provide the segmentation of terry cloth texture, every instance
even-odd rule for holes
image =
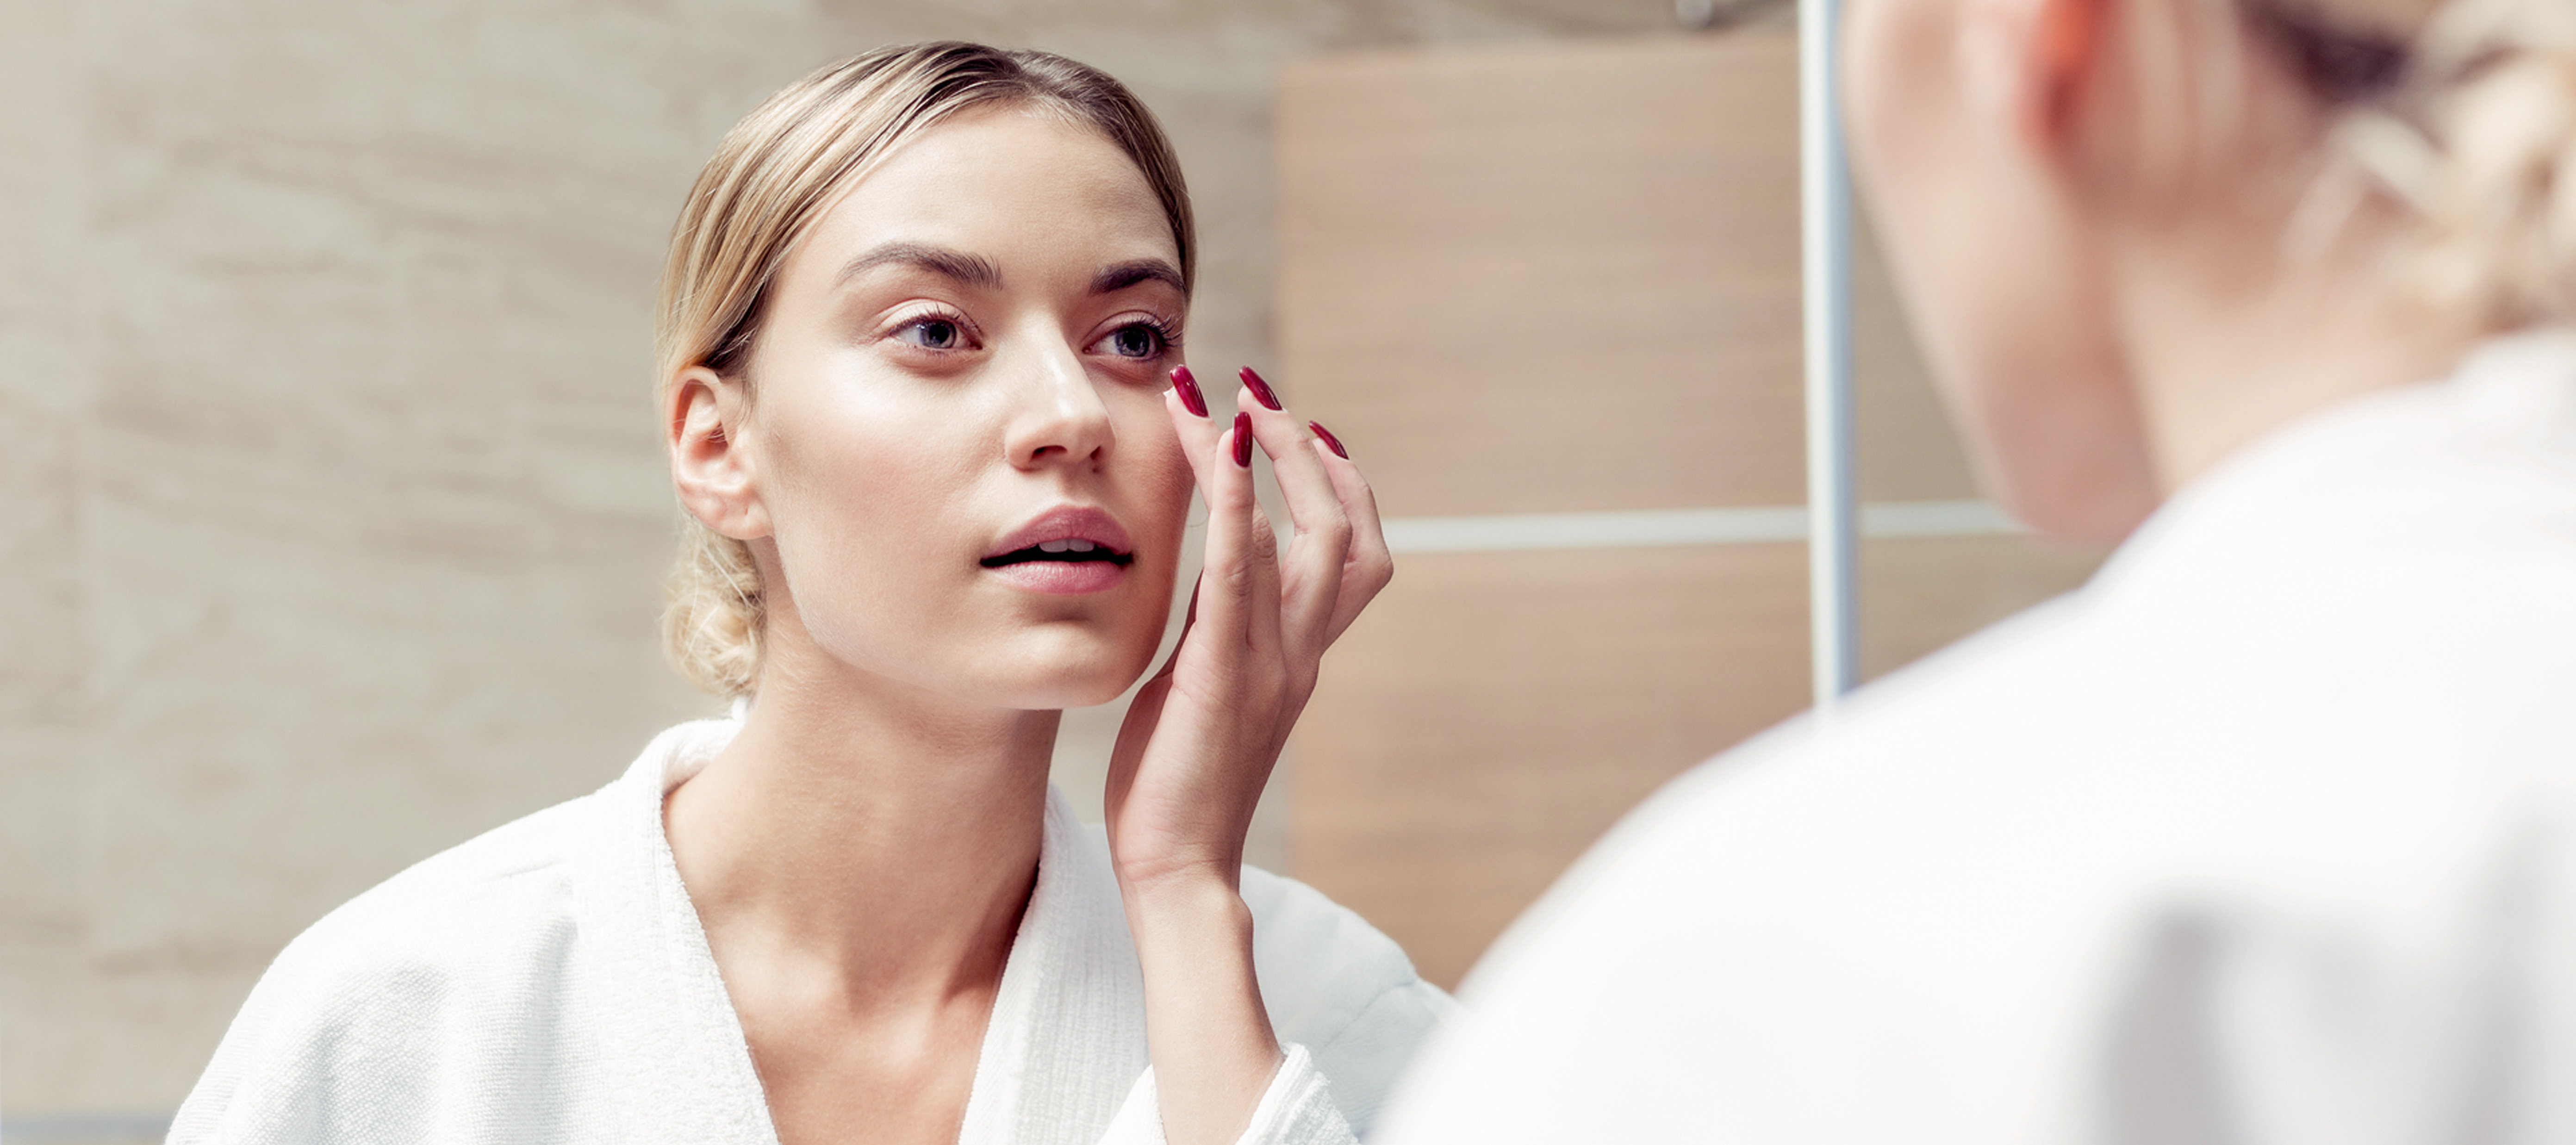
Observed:
[[[337,909],[288,946],[260,981],[177,1118],[170,1140],[178,1145],[581,1142],[602,1145],[775,1145],[776,1136],[745,1039],[662,829],[664,796],[718,755],[740,725],[732,719],[686,723],[662,733],[622,776],[597,792],[524,818],[416,865]],[[1154,1145],[1163,1139],[1148,1070],[1141,976],[1100,829],[1076,823],[1059,792],[1050,792],[1037,881],[1000,983],[959,1138],[961,1145]],[[1296,881],[1246,868],[1241,892],[1255,919],[1255,967],[1286,1056],[1242,1141],[1264,1145],[1338,1145],[1366,1132],[1414,1049],[1455,1007],[1417,976],[1399,947],[1350,912]]]

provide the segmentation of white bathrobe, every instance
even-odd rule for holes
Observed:
[[[521,819],[417,865],[336,910],[287,947],[259,983],[176,1120],[171,1142],[246,1145],[374,1142],[773,1145],[777,1137],[738,1021],[662,830],[664,794],[710,761],[740,725],[723,719],[680,725],[659,736],[623,776],[595,793]],[[1149,1145],[1162,1139],[1147,1053],[1141,976],[1100,830],[1076,824],[1060,794],[1051,790],[1036,886],[1006,963],[964,1116],[960,1145]],[[1416,1045],[1455,1008],[1385,936],[1303,884],[1247,868],[1241,891],[1255,918],[1255,958],[1263,996],[1287,1054],[1242,1140],[1280,1145],[1341,1144],[1366,1131]]]
[[[1469,1013],[1432,1048],[1381,1139],[1396,1144],[1599,1141],[1835,1145],[2364,1145],[2576,1142],[2576,337],[2559,332],[2494,343],[2449,380],[2374,394],[2316,413],[2250,446],[2183,490],[2084,588],[1864,691],[1834,728],[1790,727],[1689,774],[1635,813],[1498,945],[1461,990]]]

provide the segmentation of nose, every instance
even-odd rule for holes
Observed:
[[[1012,412],[1005,431],[1004,447],[1012,464],[1025,470],[1065,464],[1095,465],[1107,455],[1113,439],[1110,414],[1075,351],[1064,339],[1048,338],[1014,372],[1018,377]]]

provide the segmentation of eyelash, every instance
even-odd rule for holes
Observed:
[[[1169,354],[1181,344],[1181,334],[1177,324],[1159,316],[1148,315],[1125,322],[1114,328],[1104,337],[1104,341],[1125,330],[1141,327],[1150,331],[1156,336],[1158,354]]]
[[[1146,315],[1121,323],[1098,341],[1105,341],[1123,331],[1141,327],[1153,333],[1157,343],[1156,352],[1131,359],[1138,361],[1169,354],[1179,347],[1182,336],[1178,324],[1158,315]],[[944,323],[954,327],[963,338],[971,342],[976,339],[976,331],[962,315],[944,311],[934,310],[906,317],[889,328],[884,336],[901,341],[903,332],[934,322]],[[963,347],[935,347],[906,342],[918,349],[941,354]]]
[[[976,340],[976,331],[964,316],[944,310],[929,310],[906,317],[889,328],[884,336],[901,341],[903,332],[934,322],[945,323],[955,328],[962,337],[970,342]],[[906,342],[916,349],[939,353],[949,352],[960,347],[929,347]]]

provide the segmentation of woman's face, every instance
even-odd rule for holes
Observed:
[[[1192,480],[1161,397],[1187,311],[1176,240],[1153,191],[1131,160],[1098,133],[1021,107],[968,111],[900,145],[823,216],[780,271],[751,361],[749,415],[733,435],[766,536],[752,540],[772,592],[772,667],[863,673],[994,706],[1037,710],[1107,702],[1142,673],[1165,627]]]

